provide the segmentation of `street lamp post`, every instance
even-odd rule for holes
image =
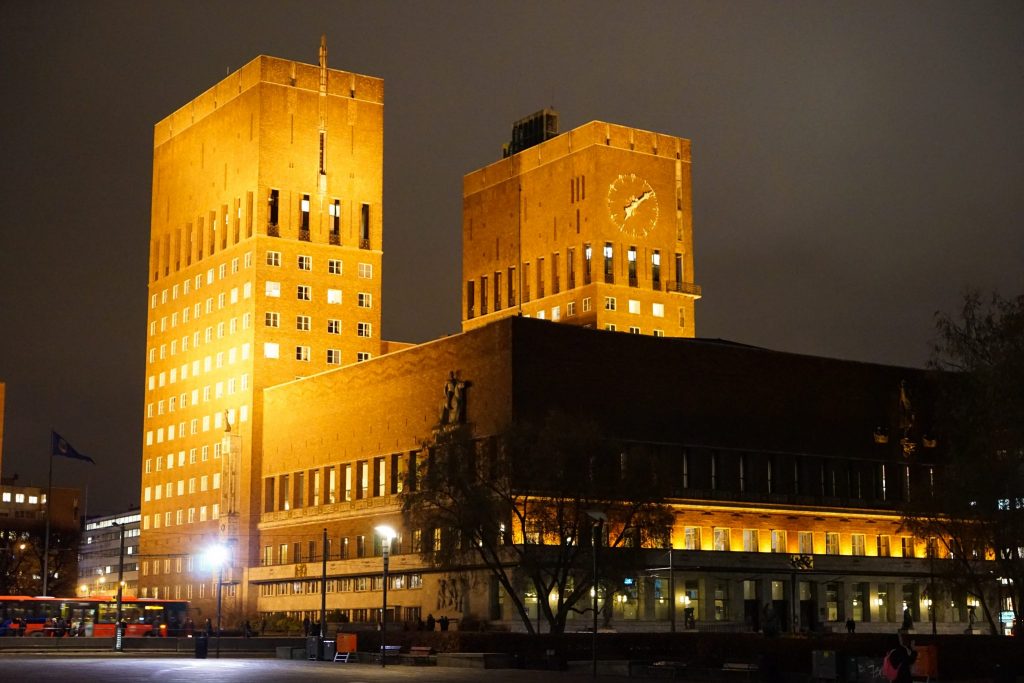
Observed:
[[[322,532],[322,555],[321,580],[320,591],[321,595],[320,616],[320,633],[318,639],[318,646],[317,651],[319,660],[324,660],[324,639],[327,635],[326,624],[326,592],[328,547],[327,530],[325,527]]]
[[[670,538],[668,551],[669,567],[669,606],[670,632],[675,633],[677,628],[676,623],[675,579],[674,578],[674,553]]]
[[[385,634],[386,630],[388,577],[390,545],[397,534],[392,527],[385,525],[376,526],[376,531],[382,538],[383,579],[382,590],[382,607],[380,623],[380,642],[381,664],[382,668],[386,666]]]
[[[122,599],[123,595],[125,540],[124,525],[114,521],[113,525],[119,528],[120,536],[120,542],[117,591],[116,597],[115,650],[120,651],[123,649],[124,628],[122,623],[123,613]]]
[[[216,627],[217,635],[216,658],[219,658],[222,633],[222,599],[223,577],[223,561],[218,566],[217,595],[217,604]]]
[[[221,629],[222,607],[223,571],[224,565],[228,558],[228,551],[227,547],[219,543],[206,550],[206,556],[209,564],[217,569],[217,598],[216,631],[217,638],[216,657],[219,658],[220,650],[222,627]]]
[[[592,533],[593,569],[593,590],[592,601],[593,617],[592,640],[592,677],[597,678],[597,643],[598,621],[598,588],[599,584],[598,577],[598,560],[603,524],[607,520],[607,516],[603,511],[591,510],[586,513],[594,523]]]

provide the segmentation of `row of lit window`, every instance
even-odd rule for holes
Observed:
[[[160,427],[155,430],[147,430],[146,437],[146,445],[151,446],[155,443],[163,443],[165,439],[172,442],[175,438],[183,438],[200,433],[200,418],[192,418],[188,424],[188,428],[186,431],[186,422],[182,421],[176,425],[172,424],[166,427]],[[206,415],[201,418],[201,432],[207,432],[212,428],[219,429],[223,426],[224,412],[218,412],[211,415]],[[238,422],[248,422],[248,405],[239,406],[237,413]],[[226,409],[228,424],[235,425],[236,412],[234,408]]]
[[[613,323],[606,323],[602,326],[604,330],[613,332],[618,330],[618,326]],[[642,334],[642,329],[638,326],[629,326],[627,331],[631,334]],[[657,337],[664,337],[665,335],[664,330],[656,328],[652,330],[652,336]]]
[[[193,495],[199,492],[206,492],[212,490],[219,490],[221,482],[221,472],[216,472],[211,475],[202,475],[198,477],[191,477],[187,480],[183,479],[177,480],[176,485],[177,496]],[[152,486],[145,486],[143,496],[143,502],[158,501],[162,498],[171,499],[175,493],[175,482],[168,482]]]
[[[0,499],[4,503],[9,503],[13,502],[17,504],[22,504],[26,503],[30,505],[36,505],[41,503],[45,504],[45,494],[41,497],[35,494],[15,493],[8,491],[3,491],[0,495]]]
[[[245,282],[241,289],[241,294],[238,287],[233,287],[229,291],[219,293],[216,298],[210,297],[203,302],[197,302],[181,309],[180,313],[175,311],[161,317],[159,321],[154,319],[150,323],[149,333],[152,337],[171,329],[176,328],[180,321],[182,325],[200,320],[204,312],[211,315],[215,310],[222,310],[227,306],[237,304],[240,299],[249,299],[253,293],[251,283]],[[199,340],[196,336],[195,345],[199,345]],[[206,341],[210,341],[208,333]]]
[[[260,584],[260,597],[268,597],[309,594],[320,594],[321,580],[317,579],[302,581],[282,581]],[[327,579],[325,583],[325,593],[331,593],[364,592],[381,590],[383,583],[383,577],[378,575],[347,578],[333,579]],[[422,589],[422,575],[418,573],[402,574],[391,573],[388,577],[388,590]]]
[[[211,520],[217,520],[219,516],[219,503],[215,503],[209,506],[205,505],[184,509],[180,508],[174,511],[168,511],[151,515],[142,515],[143,530],[156,529],[161,529],[161,520],[163,520],[163,527],[167,528]]]
[[[550,313],[550,321],[559,321],[563,318],[561,306],[552,306]],[[652,316],[657,317],[664,317],[664,303],[652,303]],[[565,318],[573,318],[576,314],[576,301],[571,301],[566,304]],[[617,311],[617,302],[616,297],[605,297],[605,310],[612,311]],[[633,314],[641,314],[640,302],[636,300],[629,300],[629,312]],[[582,309],[584,313],[592,310],[590,297],[584,297],[582,301]],[[548,309],[540,309],[532,315],[538,319],[548,319]],[[679,307],[679,327],[685,326],[685,316],[684,309]],[[652,332],[652,336],[665,337],[664,329],[655,328]],[[611,331],[617,331],[617,325],[613,323],[605,323],[603,329]],[[642,334],[640,326],[629,326],[630,333]],[[523,317],[531,317],[528,313]]]
[[[763,538],[760,529],[742,529],[742,545],[734,550],[750,552],[790,553],[787,530],[770,530],[767,539]],[[733,529],[720,527],[712,527],[712,536],[710,544],[702,544],[701,527],[684,527],[683,549],[725,551],[733,550]],[[823,532],[824,544],[820,549],[829,555],[849,554],[859,556],[867,556],[867,534],[850,533],[849,553],[843,553],[840,544],[840,532]],[[798,535],[796,552],[808,555],[815,554],[814,532],[800,531]],[[890,535],[875,535],[875,555],[888,558],[892,554]],[[914,537],[901,536],[901,556],[912,557],[916,556]]]
[[[202,401],[207,402],[214,399],[219,399],[226,395],[231,396],[237,391],[245,391],[249,388],[248,373],[243,373],[239,378],[229,378],[225,381],[218,382],[212,385],[205,385],[201,391]],[[167,399],[162,399],[147,404],[147,419],[162,415],[166,412],[172,413],[179,409],[183,410],[190,405],[188,392],[184,392],[177,396],[172,396]],[[197,405],[200,401],[200,389],[196,388],[191,391],[191,405]]]
[[[162,587],[158,586],[150,587],[144,586],[140,588],[140,597],[144,598],[161,599],[190,600],[194,599],[193,584],[189,583],[184,585],[180,584],[173,586],[166,585]],[[223,584],[222,589],[222,597],[235,597],[237,593],[237,584]],[[198,589],[195,593],[198,599],[206,599],[207,591],[207,583],[197,583]],[[210,585],[209,593],[211,598],[216,595],[216,581]]]
[[[511,308],[518,304],[516,291],[517,279],[516,266],[510,266],[506,273],[495,271],[492,277],[483,274],[479,279],[479,315],[486,315],[492,307],[495,312],[503,309],[503,301],[507,301],[506,307]],[[562,288],[560,261],[562,255],[555,251],[549,259],[538,257],[535,264],[528,262],[523,263],[522,284],[522,303],[531,301],[531,284],[536,286],[535,293],[537,298],[542,298],[548,294],[545,284],[548,271],[544,264],[550,262],[551,295],[559,293]],[[568,248],[565,263],[566,290],[577,287],[576,248]],[[651,252],[650,269],[651,281],[654,289],[661,290],[663,286],[661,256],[659,249]],[[604,267],[601,282],[615,283],[613,243],[607,242],[604,246]],[[628,284],[635,287],[638,283],[638,250],[634,245],[627,248]],[[468,280],[466,284],[467,319],[475,318],[477,302],[477,280]],[[674,260],[676,282],[666,284],[669,291],[681,291],[684,278],[683,254],[675,253]],[[586,242],[583,246],[583,286],[592,282],[592,245]],[[507,285],[504,293],[502,286],[503,275],[507,275]],[[535,276],[531,278],[531,265],[535,265]]]
[[[357,264],[357,276],[361,279],[372,279],[373,275],[373,264],[361,262]],[[327,273],[333,275],[343,275],[343,263],[341,259],[327,259]],[[297,266],[298,270],[310,272],[313,270],[313,261],[311,256],[307,255],[297,255]],[[266,251],[266,265],[276,267],[281,267],[281,253],[277,251]]]
[[[383,456],[310,470],[286,473],[264,478],[264,512],[283,511],[321,505],[321,496],[325,505],[342,501],[399,494],[403,488],[402,472],[415,467],[416,458],[415,453],[390,455],[390,465],[386,464],[389,457]],[[342,488],[339,492],[339,469]]]
[[[341,200],[336,198],[328,201],[328,213],[330,217],[330,227],[331,243],[340,245],[340,232],[342,207]],[[369,248],[370,228],[370,205],[363,202],[360,206],[359,219],[359,232],[360,248]],[[268,198],[268,212],[267,219],[269,227],[275,228],[279,225],[280,215],[280,190],[271,187]],[[303,194],[299,205],[298,226],[301,240],[302,233],[307,233],[307,241],[310,227],[310,219],[311,203],[309,194]],[[321,150],[324,144],[323,133],[321,131]],[[321,164],[321,173],[325,172]],[[352,201],[351,206],[357,205]]]
[[[191,364],[191,374],[194,378],[202,372],[207,372],[224,367],[226,360],[227,366],[236,363],[240,355],[241,360],[248,360],[250,353],[250,344],[247,342],[242,344],[240,348],[233,347],[226,352],[219,352],[212,356],[206,355],[202,362],[198,359],[193,360]],[[179,368],[173,368],[169,371],[163,371],[156,375],[148,375],[147,384],[148,390],[152,391],[158,387],[162,387],[168,384],[173,384],[179,380],[184,381],[189,378],[189,363],[185,363]]]
[[[204,276],[201,272],[193,278],[187,278],[184,282],[162,290],[159,295],[155,293],[151,296],[151,308],[155,309],[158,304],[166,304],[169,296],[172,301],[177,299],[180,293],[184,296],[189,294],[194,282],[194,289],[198,290],[203,286]],[[216,270],[212,268],[208,269],[205,275],[206,285],[212,285],[215,280],[215,271],[218,279],[224,279],[227,275],[228,263],[221,263]],[[235,257],[230,261],[231,275],[239,272],[239,258]],[[252,267],[252,252],[245,252],[244,257],[244,268]]]
[[[175,453],[169,453],[164,456],[158,456],[154,458],[146,458],[144,462],[144,474],[166,470],[172,470],[175,466]],[[188,449],[187,464],[192,465],[210,460],[211,445],[205,445],[201,447]],[[212,454],[214,460],[220,459],[224,444],[223,440],[212,444]],[[186,451],[182,450],[177,453],[177,467],[182,469],[186,464]]]
[[[310,362],[312,358],[312,348],[307,345],[297,345],[295,347],[294,360],[302,362]],[[281,348],[279,343],[273,342],[264,342],[264,357],[268,359],[281,359]],[[342,361],[342,350],[334,348],[326,349],[325,361],[327,365],[340,365]],[[370,324],[360,322],[357,332],[359,337],[370,337],[372,329]],[[369,352],[356,352],[356,362],[363,362],[369,360],[373,355]]]

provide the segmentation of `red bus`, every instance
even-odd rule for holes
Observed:
[[[0,636],[58,636],[54,621],[63,617],[66,627],[63,636],[114,637],[117,612],[116,596],[71,598],[16,596],[0,596]],[[127,625],[125,637],[191,635],[186,627],[188,601],[123,597],[122,602],[122,617]]]

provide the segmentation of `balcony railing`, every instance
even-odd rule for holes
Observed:
[[[301,241],[305,241],[310,242],[310,231],[306,229],[300,229],[298,232],[298,239]]]
[[[359,241],[359,248],[362,249],[370,249],[370,240],[368,239],[362,239],[362,237]]]
[[[340,246],[341,242],[340,235],[336,233],[330,233],[329,237],[329,241],[331,245]]]
[[[691,295],[701,297],[702,290],[700,286],[690,282],[666,281],[666,291]]]
[[[278,224],[268,224],[267,229],[267,235],[273,237],[280,237],[280,232]]]
[[[604,279],[605,283],[610,284],[614,284],[614,277],[613,273],[607,272],[604,275]]]

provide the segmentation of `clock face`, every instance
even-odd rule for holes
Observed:
[[[635,238],[644,238],[654,230],[659,216],[659,206],[657,196],[650,184],[643,178],[634,173],[620,175],[610,184],[607,196],[607,204],[611,220],[622,233]]]

